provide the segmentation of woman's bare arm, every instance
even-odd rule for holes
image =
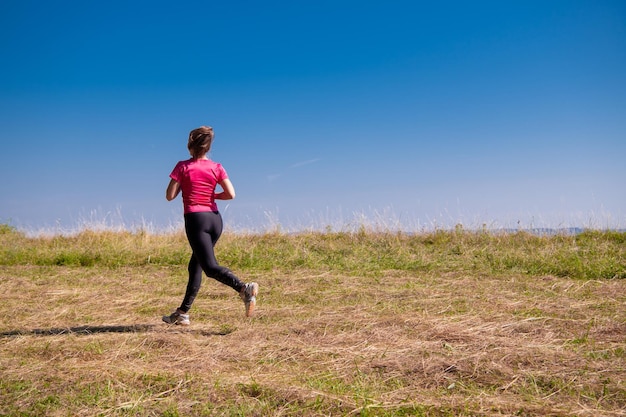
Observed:
[[[235,190],[233,185],[231,181],[227,178],[220,182],[219,185],[222,187],[223,191],[215,194],[215,199],[218,200],[227,200],[234,199],[236,194],[235,195]]]
[[[171,179],[166,191],[166,198],[169,202],[170,201],[176,198],[180,191],[180,187],[179,183],[172,179]]]

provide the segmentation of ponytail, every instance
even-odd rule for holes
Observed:
[[[206,126],[202,126],[191,131],[189,135],[188,148],[193,158],[199,158],[203,156],[208,153],[211,147],[214,136],[214,132],[212,127]]]

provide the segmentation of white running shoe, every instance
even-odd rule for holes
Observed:
[[[255,309],[256,301],[256,296],[258,295],[259,287],[257,283],[253,282],[251,283],[247,283],[240,293],[240,298],[244,301],[245,307],[245,313],[246,317],[250,317]]]
[[[182,314],[176,311],[171,314],[172,315],[167,316],[163,316],[162,319],[165,323],[179,325],[187,326],[190,325],[189,315],[187,314]]]

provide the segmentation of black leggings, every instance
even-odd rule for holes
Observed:
[[[222,233],[223,225],[221,214],[217,212],[198,212],[184,214],[186,236],[193,252],[188,265],[189,279],[185,296],[179,309],[185,313],[189,311],[199,291],[202,281],[202,272],[222,283],[229,286],[239,292],[244,288],[245,284],[227,268],[219,265],[214,254],[214,247]]]

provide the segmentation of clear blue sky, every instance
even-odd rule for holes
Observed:
[[[31,230],[54,227],[70,228],[87,221],[118,221],[131,226],[143,221],[157,228],[181,222],[182,201],[167,202],[163,194],[175,162],[187,158],[186,141],[191,128],[211,124],[217,132],[211,157],[225,166],[237,190],[237,199],[220,205],[230,228],[261,228],[267,223],[280,223],[284,229],[366,221],[413,228],[464,224],[468,226],[569,226],[626,227],[626,2],[601,0],[577,1],[273,1],[51,1],[3,0],[0,4],[0,221]]]

